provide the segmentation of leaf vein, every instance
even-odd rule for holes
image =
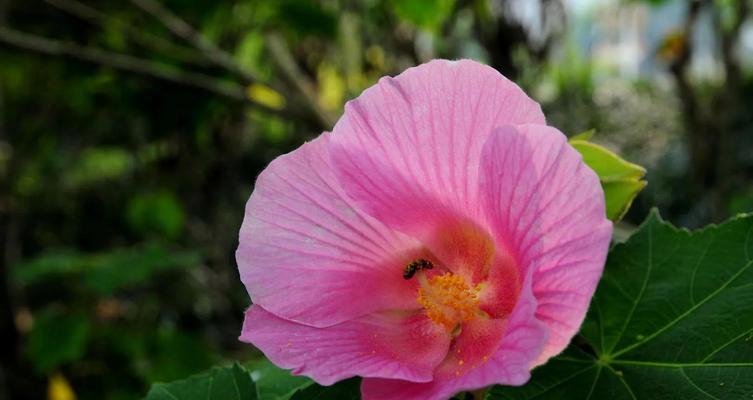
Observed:
[[[714,350],[700,361],[702,362],[700,363],[704,363],[718,353],[741,338],[749,334],[753,333],[753,328],[750,329],[735,337],[720,347]]]
[[[689,288],[691,304],[694,305],[696,304],[695,297],[695,282],[697,273],[702,263],[705,259],[709,249],[710,249],[715,237],[712,237],[708,242],[702,254],[698,259],[698,261],[695,266],[691,275],[690,288]]]
[[[630,395],[633,400],[638,400],[632,390],[623,377],[621,373],[619,373],[615,370],[609,365],[607,363],[607,366],[615,375],[618,379],[624,386],[627,390],[628,394]]]
[[[716,295],[726,288],[753,265],[753,260],[751,260],[721,286],[716,290],[710,294],[700,302],[693,306],[663,327],[646,337],[645,341],[638,342],[623,349],[614,354],[614,358],[642,345],[664,332],[692,313],[714,297]]]
[[[629,323],[631,322],[633,315],[645,292],[651,273],[653,266],[653,225],[648,225],[648,263],[647,268],[641,288],[638,294],[624,323],[617,339],[612,346],[609,351],[610,354],[622,339]]]
[[[710,394],[701,388],[685,373],[684,369],[680,368],[680,372],[681,374],[691,385],[692,386],[705,395],[713,399],[718,400],[722,400]]]

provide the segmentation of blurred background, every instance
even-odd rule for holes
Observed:
[[[434,58],[472,58],[489,64],[517,82],[544,107],[549,122],[569,135],[595,128],[595,140],[648,169],[648,185],[625,220],[626,229],[640,222],[652,205],[675,224],[694,228],[753,208],[753,0],[620,1],[616,0],[245,0],[223,1],[175,0],[5,0],[0,1],[0,332],[0,399],[129,399],[143,397],[152,381],[177,379],[227,360],[252,360],[260,354],[237,341],[244,309],[250,303],[236,271],[234,253],[245,204],[257,175],[271,160],[332,127],[344,104],[378,79]]]

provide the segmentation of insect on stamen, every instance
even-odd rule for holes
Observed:
[[[403,272],[403,278],[407,280],[411,279],[418,271],[431,269],[435,267],[432,262],[423,258],[419,258],[414,260],[407,264]]]

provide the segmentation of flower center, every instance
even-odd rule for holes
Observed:
[[[479,301],[478,296],[479,286],[470,286],[462,276],[447,272],[441,275],[435,275],[428,279],[424,273],[419,273],[418,277],[420,284],[417,302],[423,306],[429,318],[436,323],[445,326],[449,331],[453,331],[460,323],[473,319],[479,312]]]

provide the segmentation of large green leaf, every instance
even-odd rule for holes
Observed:
[[[624,160],[616,154],[602,146],[586,141],[593,135],[593,131],[587,131],[570,139],[570,143],[583,157],[583,161],[597,173],[602,184],[606,199],[607,217],[614,221],[619,221],[629,209],[632,202],[639,192],[647,185],[642,178],[647,171],[642,167]]]
[[[139,372],[150,382],[169,382],[177,379],[181,379],[207,369],[219,361],[219,356],[205,338],[196,332],[192,332],[165,327],[161,327],[153,330],[141,339],[147,341],[140,345],[144,346],[145,354],[142,353],[142,364]],[[186,351],[186,349],[203,349],[200,351]]]
[[[360,399],[360,378],[352,378],[347,380],[339,382],[332,386],[322,386],[314,384],[299,390],[291,397],[291,400],[356,400]]]
[[[212,369],[209,373],[199,375],[183,380],[167,383],[160,383],[153,385],[145,400],[253,400],[257,399],[255,386],[248,372],[238,365],[238,363],[230,367]]]
[[[147,395],[147,400],[160,400],[164,399],[179,400],[235,399],[254,400],[273,400],[304,399],[357,399],[359,395],[358,382],[354,380],[345,381],[329,387],[324,387],[317,385],[309,378],[291,375],[289,371],[277,367],[264,357],[247,363],[243,366],[236,364],[232,367],[222,368],[215,368],[209,372],[176,382],[155,384]],[[231,392],[222,392],[218,385],[235,388],[239,388],[239,397]]]
[[[282,369],[274,365],[267,358],[261,358],[245,364],[246,367],[255,383],[259,400],[288,400],[296,392],[313,384],[312,380],[303,376],[297,376],[291,375],[290,371]]]
[[[753,395],[753,215],[742,216],[720,225],[693,232],[678,229],[665,222],[654,212],[627,242],[615,246],[610,253],[604,274],[579,337],[565,353],[534,371],[532,381],[520,388],[495,387],[490,395],[492,399],[705,399],[751,399]]]

